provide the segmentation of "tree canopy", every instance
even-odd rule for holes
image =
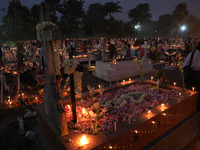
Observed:
[[[158,21],[151,21],[152,16],[150,12],[150,5],[147,3],[140,4],[133,8],[129,10],[127,15],[131,21],[129,22],[125,22],[121,20],[116,19],[113,14],[121,12],[122,8],[119,2],[115,2],[111,1],[103,4],[97,3],[93,3],[89,5],[86,11],[83,9],[84,0],[44,0],[44,2],[48,2],[50,6],[51,21],[57,24],[62,33],[64,38],[75,37],[133,37],[137,36],[142,37],[166,37],[175,36],[179,34],[180,25],[187,24],[187,36],[196,36],[200,34],[199,28],[200,24],[200,19],[189,14],[186,3],[181,3],[174,7],[174,11],[170,14],[165,14],[159,17]],[[40,22],[39,17],[39,5],[35,5],[30,8],[26,7],[21,4],[20,0],[10,0],[7,10],[7,14],[2,18],[2,25],[0,29],[0,38],[5,40],[7,39],[16,41],[19,40],[29,40],[36,39],[36,25]],[[135,25],[141,24],[141,31],[135,29]]]

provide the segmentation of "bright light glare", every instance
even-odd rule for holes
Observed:
[[[181,28],[182,31],[185,31],[186,30],[186,26],[184,25],[182,25]]]
[[[86,137],[84,134],[80,140],[80,146],[82,146],[88,144],[89,142]]]

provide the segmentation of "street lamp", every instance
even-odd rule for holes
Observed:
[[[186,32],[186,26],[185,25],[181,25],[180,28],[180,29],[182,33],[182,37],[183,39],[183,34],[185,30]]]

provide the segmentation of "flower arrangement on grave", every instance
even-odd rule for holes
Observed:
[[[137,58],[133,60],[135,63],[140,74],[141,80],[144,81],[143,72],[143,58],[137,59]]]
[[[165,73],[161,70],[156,70],[155,75],[155,76],[159,81],[160,79],[164,74]]]
[[[178,64],[179,69],[181,73],[182,81],[182,86],[184,92],[185,90],[185,84],[184,77],[183,68],[184,62],[183,61],[179,61]]]
[[[161,85],[165,87],[166,87],[169,82],[166,78],[167,77],[163,76],[160,78]]]
[[[98,125],[100,118],[100,112],[102,99],[104,88],[104,86],[102,85],[100,85],[100,93],[99,91],[100,95],[99,102],[94,103],[94,88],[91,88],[89,85],[88,88],[89,92],[91,97],[92,97],[92,107],[94,110],[96,114],[95,121],[92,120],[92,115],[94,115],[93,111],[88,111],[88,109],[86,108],[83,100],[81,91],[79,89],[77,90],[79,95],[81,96],[81,100],[89,116],[90,121],[93,132],[94,135],[98,134]]]
[[[68,127],[74,130],[74,132],[78,133],[97,134],[97,133],[112,129],[114,125],[128,120],[140,114],[148,109],[154,108],[156,106],[162,103],[168,102],[170,100],[178,96],[178,90],[172,89],[154,88],[149,84],[133,84],[123,88],[121,88],[103,93],[102,95],[94,95],[94,87],[89,91],[91,96],[83,98],[79,101],[76,102],[77,122],[74,129],[74,123],[68,121]],[[72,120],[73,118],[70,106],[65,106],[67,120]],[[80,95],[82,93],[79,91]],[[99,115],[96,114],[99,113]]]

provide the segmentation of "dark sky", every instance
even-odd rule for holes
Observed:
[[[200,20],[200,0],[85,0],[84,7],[86,11],[90,3],[99,3],[103,4],[106,2],[113,1],[115,2],[119,1],[120,3],[119,5],[123,8],[122,13],[118,13],[114,16],[118,19],[126,21],[129,21],[127,13],[130,9],[134,8],[140,3],[149,3],[153,20],[157,20],[160,15],[167,14],[171,14],[177,5],[182,2],[186,3],[188,7],[189,13],[199,18]],[[38,4],[43,0],[21,0],[22,5],[23,5],[30,7],[34,5],[32,4]],[[4,7],[7,8],[9,0],[0,0],[0,8]],[[0,12],[0,17],[1,17],[6,14],[1,11]]]

